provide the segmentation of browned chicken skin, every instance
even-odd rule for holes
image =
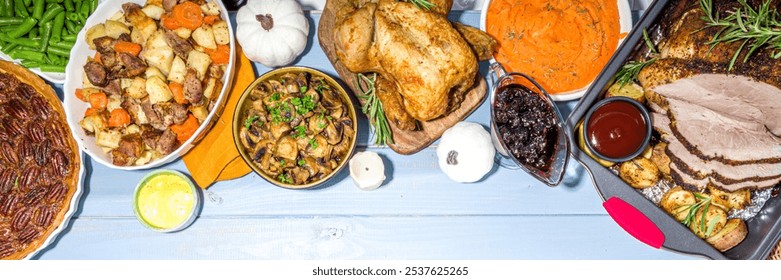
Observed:
[[[477,70],[477,56],[465,37],[475,38],[482,49],[493,49],[490,36],[480,36],[481,31],[471,28],[460,28],[473,35],[463,36],[445,17],[453,0],[430,1],[436,5],[431,11],[422,10],[409,3],[392,0],[359,0],[337,8],[337,26],[334,34],[337,57],[349,71],[359,73],[372,72],[379,73],[378,92],[388,119],[401,129],[413,129],[417,126],[414,120],[425,121],[435,119],[458,107],[465,93],[472,87]]]

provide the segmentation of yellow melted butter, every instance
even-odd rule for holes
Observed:
[[[151,226],[164,229],[170,229],[175,227],[187,220],[194,207],[195,201],[193,191],[186,181],[178,176],[167,174],[159,174],[150,179],[143,185],[139,191],[137,200],[139,213],[144,221],[148,222]]]

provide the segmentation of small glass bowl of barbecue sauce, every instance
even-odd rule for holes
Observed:
[[[625,97],[610,97],[597,102],[587,113],[584,120],[584,138],[587,148],[596,156],[602,159],[613,162],[621,162],[631,160],[642,153],[650,141],[652,130],[652,126],[649,113],[643,105],[633,99]]]
[[[526,74],[514,72],[507,73],[499,63],[495,63],[490,66],[493,89],[490,96],[491,104],[491,132],[492,140],[497,151],[497,161],[500,166],[512,169],[521,169],[549,186],[557,186],[561,181],[567,164],[569,147],[563,127],[563,118],[544,88]]]

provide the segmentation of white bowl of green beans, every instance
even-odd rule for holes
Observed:
[[[85,24],[87,19],[95,10],[100,0],[0,0],[0,58],[12,61],[25,67],[47,80],[54,83],[64,83],[66,74],[65,69],[78,34]]]

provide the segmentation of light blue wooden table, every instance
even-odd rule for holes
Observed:
[[[271,185],[255,174],[231,181],[218,183],[204,192],[205,202],[199,217],[192,226],[181,232],[166,234],[152,232],[137,222],[132,210],[131,201],[135,185],[148,171],[119,171],[110,169],[87,159],[87,179],[79,208],[69,226],[51,246],[35,257],[42,259],[685,259],[691,257],[649,247],[636,240],[622,230],[606,213],[586,171],[572,160],[563,185],[551,189],[522,172],[496,168],[482,181],[472,184],[454,184],[438,168],[434,145],[412,156],[401,156],[386,148],[369,146],[368,125],[362,118],[358,150],[371,150],[380,153],[386,164],[388,178],[382,187],[374,191],[362,191],[354,186],[346,171],[338,175],[332,186],[315,190],[301,191],[286,190]],[[323,53],[315,36],[320,13],[313,10],[307,14],[310,20],[310,43],[303,56],[294,64],[313,67],[335,75],[335,71]],[[478,27],[479,11],[453,12],[450,18]],[[484,103],[468,120],[486,125],[489,120],[488,104]],[[181,160],[163,167],[189,173]],[[566,115],[575,102],[559,103]],[[260,74],[270,69],[256,64],[256,73]],[[481,63],[481,73],[486,74],[486,65]]]

